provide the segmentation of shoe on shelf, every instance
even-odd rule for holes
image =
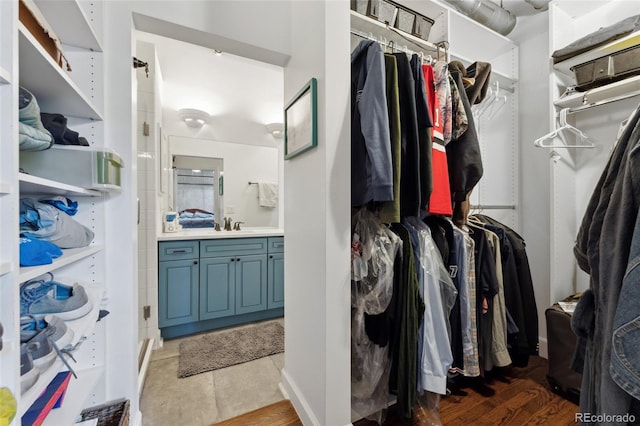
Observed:
[[[28,349],[27,344],[21,344],[21,368],[20,370],[21,394],[23,394],[33,386],[37,381],[39,377],[40,372],[33,363],[32,355]]]
[[[41,330],[24,344],[27,344],[27,349],[31,354],[34,366],[37,367],[42,373],[54,363],[56,356],[56,352],[53,347],[52,343],[46,331],[47,330]]]
[[[64,357],[63,353],[51,339],[46,329],[43,329],[36,334],[29,340],[21,345],[21,346],[25,345],[32,358],[33,364],[40,372],[44,372],[55,362],[56,356],[59,357],[72,374],[77,378],[76,374]]]
[[[25,343],[37,334],[40,330],[46,330],[46,332],[59,349],[63,350],[70,346],[74,336],[74,332],[71,328],[67,327],[66,323],[56,315],[45,315],[43,319],[38,320],[32,315],[20,317],[20,337],[21,343]]]
[[[54,314],[62,320],[67,321],[81,318],[91,311],[92,307],[84,287],[76,283],[72,285],[67,285],[53,280],[53,274],[47,273],[52,276],[50,280],[34,280],[23,283],[20,287],[20,306],[21,316],[31,315],[39,319],[48,314]]]

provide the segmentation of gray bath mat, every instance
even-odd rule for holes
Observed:
[[[179,353],[178,377],[182,378],[254,360],[284,351],[284,327],[278,322],[269,322],[235,329],[213,332],[180,342]]]

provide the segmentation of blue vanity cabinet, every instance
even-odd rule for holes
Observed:
[[[198,247],[197,242],[185,241],[161,243],[159,256],[158,323],[160,328],[189,323],[198,320],[198,304],[199,270]]]
[[[200,242],[200,251],[203,262],[208,262],[212,259],[218,259],[221,265],[228,263],[228,271],[221,266],[214,268],[203,268],[204,273],[201,277],[201,289],[205,283],[206,290],[200,290],[206,292],[209,297],[201,301],[201,309],[208,310],[204,305],[223,307],[227,302],[229,305],[225,315],[237,315],[267,310],[267,238],[236,238],[234,239],[204,240]],[[223,311],[219,311],[209,318],[224,316]],[[212,301],[218,295],[226,300],[219,302]],[[231,292],[235,292],[235,299],[230,296]]]
[[[219,318],[235,314],[235,288],[236,266],[235,257],[217,257],[213,258],[202,258],[200,266],[200,273],[201,279],[199,304],[200,306],[200,320]]]
[[[163,338],[172,338],[214,329],[273,318],[282,317],[284,312],[284,237],[245,237],[178,241],[159,241],[159,325]]]
[[[281,308],[284,307],[284,237],[269,237],[267,268],[268,272],[268,292],[267,309]]]
[[[267,254],[262,254],[258,255],[248,255],[236,257],[236,314],[242,314],[260,311],[267,309]]]

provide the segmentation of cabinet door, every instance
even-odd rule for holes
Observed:
[[[205,258],[201,259],[200,274],[201,278],[200,289],[200,320],[217,318],[234,315],[236,296],[235,290],[236,270],[236,257],[218,257],[216,258]]]
[[[267,254],[263,255],[257,255],[241,256],[236,258],[236,314],[241,314],[265,310],[267,307]]]
[[[275,253],[269,255],[268,264],[268,298],[267,309],[279,308],[284,306],[284,253]]]
[[[177,261],[171,261],[159,262],[159,295],[158,299],[159,305],[158,320],[160,328],[198,321],[198,285],[199,279],[198,264],[198,260],[179,260]]]

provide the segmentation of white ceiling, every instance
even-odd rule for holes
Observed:
[[[194,108],[206,111],[215,117],[227,119],[231,122],[238,123],[245,121],[259,123],[283,122],[283,68],[278,66],[252,60],[223,52],[219,56],[212,49],[148,33],[138,32],[138,39],[155,45],[163,81],[163,109],[175,111],[182,108]],[[138,58],[145,62],[152,58]]]

